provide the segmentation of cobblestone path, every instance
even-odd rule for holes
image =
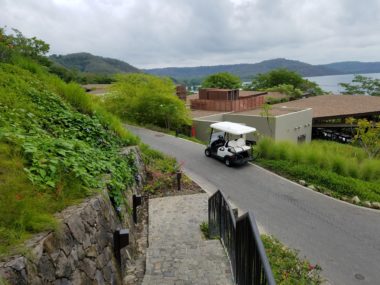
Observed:
[[[192,195],[177,196],[151,199],[149,202],[149,248],[147,249],[146,274],[143,281],[143,285],[164,285],[168,284],[173,285],[195,284],[200,285],[207,284],[228,285],[233,284],[229,263],[226,255],[219,240],[203,240],[199,226],[203,221],[207,221],[207,194],[196,194]]]

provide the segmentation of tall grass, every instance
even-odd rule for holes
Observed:
[[[32,233],[55,229],[57,223],[52,213],[61,210],[69,205],[85,196],[83,192],[78,190],[79,184],[70,178],[66,183],[70,183],[67,188],[71,190],[54,194],[42,192],[30,183],[24,170],[25,164],[22,153],[17,147],[0,141],[0,206],[0,238],[0,256],[15,248]]]
[[[350,145],[345,145],[333,142],[319,141],[314,141],[309,144],[295,144],[287,142],[275,142],[271,139],[265,138],[258,143],[258,148],[261,153],[261,158],[272,160],[282,160],[305,165],[309,165],[338,174],[343,176],[357,178],[365,181],[380,182],[380,159],[369,159],[363,150],[357,147]]]

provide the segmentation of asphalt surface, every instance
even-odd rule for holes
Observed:
[[[241,209],[250,210],[254,213],[258,224],[268,233],[275,236],[286,245],[300,251],[300,256],[305,257],[313,263],[318,263],[323,268],[322,275],[329,283],[342,285],[359,284],[380,284],[380,212],[351,205],[320,194],[285,179],[254,165],[246,165],[241,167],[229,168],[222,163],[214,159],[205,157],[204,152],[205,147],[192,142],[144,129],[127,126],[131,131],[141,137],[142,141],[156,149],[173,156],[183,163],[183,168],[193,179],[211,192],[220,189]]]

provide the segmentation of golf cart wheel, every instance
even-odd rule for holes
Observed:
[[[208,147],[205,151],[205,155],[208,157],[212,156],[211,155],[211,151]]]
[[[231,162],[230,158],[226,157],[228,158],[225,158],[224,162],[227,167],[231,167],[232,165],[231,166]]]

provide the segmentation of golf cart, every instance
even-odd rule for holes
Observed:
[[[219,122],[210,125],[211,129],[210,141],[205,151],[205,155],[208,157],[213,157],[223,161],[225,165],[229,167],[233,165],[241,165],[246,163],[251,160],[251,146],[246,144],[246,134],[255,132],[257,129],[250,127],[241,124],[229,122]]]

